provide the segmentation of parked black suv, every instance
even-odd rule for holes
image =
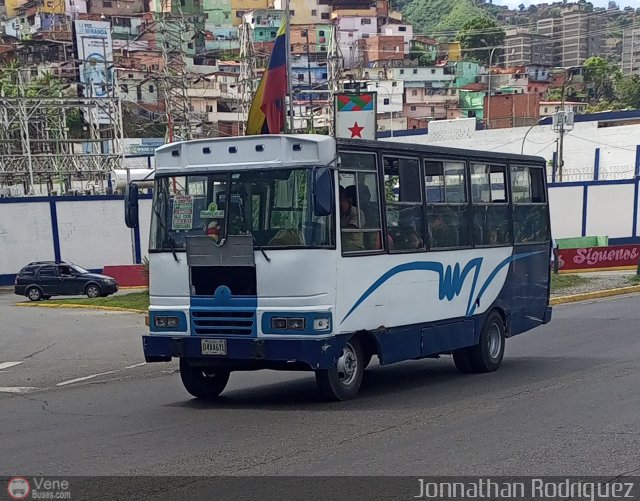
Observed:
[[[114,278],[104,275],[92,273],[76,265],[63,262],[44,261],[30,263],[21,270],[15,279],[15,294],[26,296],[33,301],[38,301],[56,295],[86,295],[91,298],[110,295],[118,291],[118,284]]]

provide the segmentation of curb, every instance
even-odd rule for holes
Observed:
[[[94,306],[90,305],[67,303],[61,304],[49,304],[27,303],[15,303],[14,306],[25,307],[54,308],[84,309],[108,311],[145,314],[148,312],[146,311],[128,308],[101,306],[97,305]]]
[[[555,297],[551,298],[549,304],[554,305],[564,304],[588,300],[635,293],[640,293],[640,285],[636,286],[632,286],[613,289],[609,289],[586,293],[564,296]]]

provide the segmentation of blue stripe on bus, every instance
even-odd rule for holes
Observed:
[[[460,294],[467,276],[475,267],[475,271],[467,308],[467,316],[471,316],[475,312],[476,306],[473,302],[478,277],[483,259],[479,257],[473,259],[466,264],[462,272],[460,272],[461,264],[457,263],[453,266],[447,265],[446,270],[442,263],[429,261],[406,263],[395,267],[384,274],[365,291],[342,320],[341,324],[372,294],[389,279],[398,274],[409,271],[433,271],[439,273],[439,300],[446,299],[450,301]],[[482,286],[476,300],[479,300],[501,269],[512,262],[547,251],[534,251],[526,253],[511,255],[496,266]]]

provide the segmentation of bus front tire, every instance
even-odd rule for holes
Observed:
[[[486,319],[479,341],[477,345],[454,352],[453,357],[456,368],[462,373],[484,373],[496,371],[500,367],[504,355],[505,343],[505,329],[502,317],[497,311],[493,311]]]
[[[222,369],[213,369],[202,367],[197,367],[190,365],[186,359],[180,358],[180,374],[182,382],[186,390],[194,397],[204,399],[214,399],[220,395],[224,390],[228,382],[230,375],[230,371]]]
[[[338,359],[335,366],[328,369],[319,370],[315,371],[316,379],[319,389],[323,396],[331,400],[338,400],[340,401],[352,399],[356,396],[361,386],[366,360],[362,344],[357,337],[353,337],[345,345],[342,353]]]

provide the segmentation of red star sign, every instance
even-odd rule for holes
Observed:
[[[351,138],[353,138],[357,137],[362,138],[361,133],[364,128],[364,127],[358,125],[357,121],[356,120],[353,127],[348,128],[349,131],[350,129],[351,134]]]

